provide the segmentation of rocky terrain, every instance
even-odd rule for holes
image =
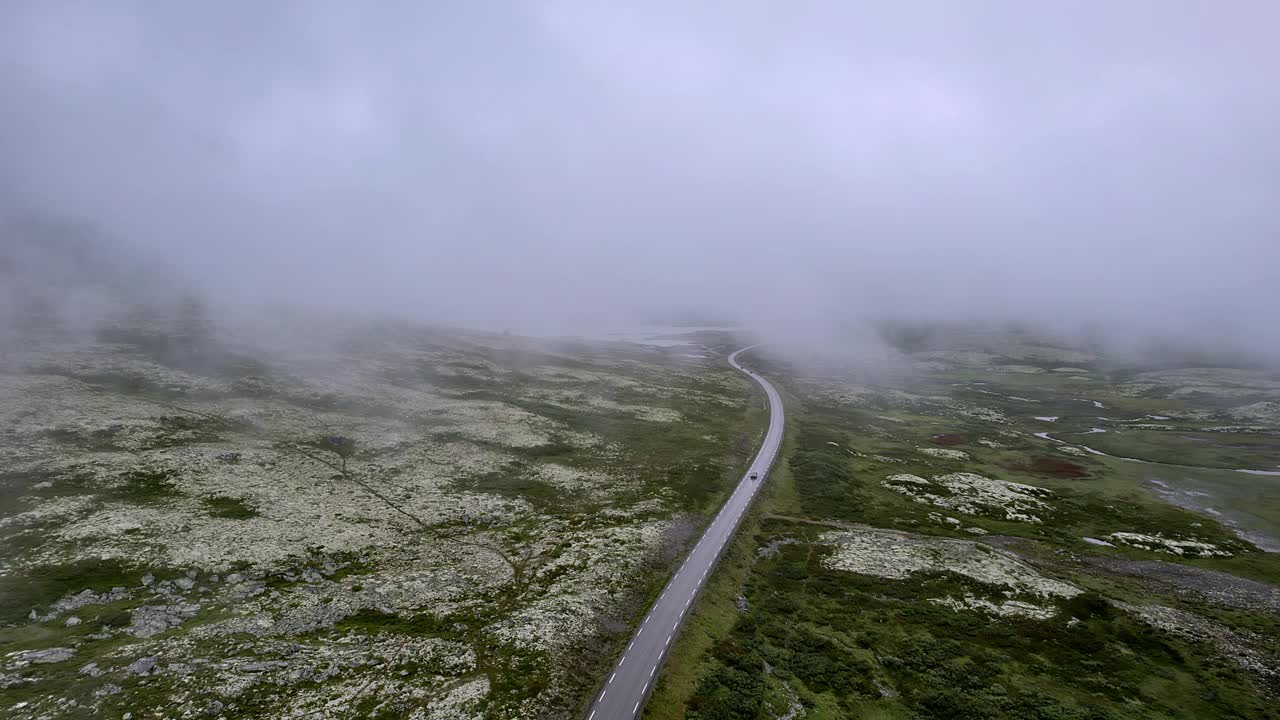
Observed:
[[[359,717],[476,718],[572,717],[676,556],[714,508],[763,424],[745,383],[717,357],[724,339],[685,338],[668,348],[618,343],[588,344],[392,325],[353,325],[323,341],[270,342],[217,333],[195,307],[174,324],[115,322],[90,335],[33,337],[5,352],[0,380],[0,648],[0,706],[5,717]]]

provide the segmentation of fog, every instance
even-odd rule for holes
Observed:
[[[138,272],[230,305],[283,302],[511,330],[570,332],[682,314],[733,320],[782,341],[825,338],[861,323],[885,318],[1013,321],[1119,339],[1156,335],[1280,356],[1280,183],[1279,5],[1269,2],[922,2],[878,3],[651,2],[631,4],[558,1],[185,3],[13,0],[0,8],[0,203],[7,246],[45,242],[38,227],[68,226],[158,270]]]

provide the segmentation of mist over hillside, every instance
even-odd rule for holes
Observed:
[[[3,244],[52,242],[65,226],[130,249],[104,251],[107,260],[138,256],[180,287],[221,308],[276,303],[495,328],[571,334],[682,312],[735,321],[781,340],[819,347],[881,321],[1015,323],[1137,351],[1162,338],[1209,353],[1222,349],[1275,358],[1280,350],[1277,222],[1273,206],[1280,99],[1267,73],[1280,61],[1267,29],[1280,20],[1271,4],[1247,3],[1226,14],[1193,5],[1071,3],[1011,14],[998,3],[969,7],[923,1],[872,11],[823,2],[801,13],[757,3],[659,4],[623,11],[570,1],[474,4],[446,8],[399,1],[369,9],[338,3],[155,8],[129,3],[14,3],[0,31],[0,81],[10,102],[1,126],[0,213],[7,220]],[[65,286],[62,301],[81,307],[80,285],[52,258],[20,251],[40,285]],[[108,262],[84,277],[92,295],[111,272]]]

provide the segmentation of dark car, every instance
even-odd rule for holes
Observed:
[[[758,473],[754,472],[751,472],[749,476],[751,480],[758,480]]]

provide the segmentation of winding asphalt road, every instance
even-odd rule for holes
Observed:
[[[755,345],[731,353],[728,360],[733,367],[746,374],[763,388],[768,398],[770,421],[763,443],[743,478],[665,588],[642,622],[589,711],[588,720],[610,720],[635,717],[651,691],[658,670],[687,613],[755,495],[779,452],[784,430],[784,412],[780,396],[769,382],[755,373],[742,367],[737,361],[737,356]],[[751,480],[751,473],[758,473],[759,480]]]

